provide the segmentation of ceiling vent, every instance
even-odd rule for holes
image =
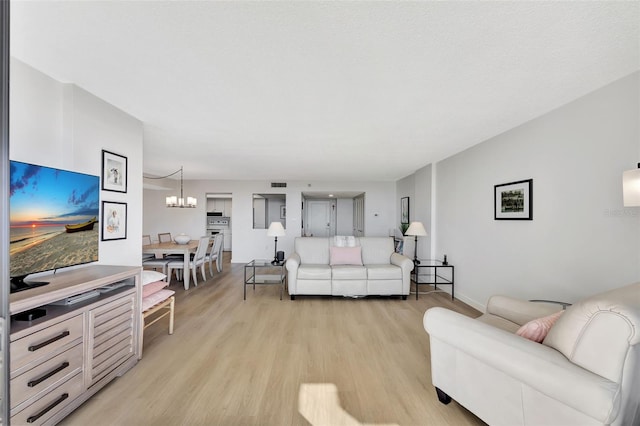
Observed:
[[[286,188],[287,186],[287,184],[286,183],[282,183],[272,182],[271,185],[272,188]]]

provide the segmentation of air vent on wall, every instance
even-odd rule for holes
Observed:
[[[286,188],[287,186],[287,184],[286,183],[282,183],[272,182],[271,185],[272,188]]]

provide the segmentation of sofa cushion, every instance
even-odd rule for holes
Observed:
[[[142,312],[143,312],[174,295],[175,291],[167,289],[163,289],[157,292],[156,292],[149,296],[142,299]]]
[[[390,258],[392,253],[394,253],[394,245],[392,237],[367,237],[365,238],[360,238],[359,241],[362,248],[362,260],[364,265],[383,264],[390,264]]]
[[[330,249],[330,265],[357,265],[362,266],[361,247],[339,247],[332,246]]]
[[[143,286],[159,281],[164,280],[166,279],[166,275],[162,273],[156,271],[148,270],[143,270],[141,273],[141,281]]]
[[[157,281],[144,286],[143,285],[142,293],[142,297],[144,298],[149,296],[161,290],[169,285],[170,284],[166,281]]]
[[[355,279],[366,280],[367,276],[367,271],[366,267],[362,266],[348,265],[338,265],[332,267],[332,278],[340,280],[351,279]]]
[[[322,264],[329,265],[329,238],[313,237],[297,237],[294,243],[295,251],[300,257],[301,264]]]
[[[368,279],[372,280],[379,279],[402,279],[402,272],[401,268],[395,265],[387,264],[389,265],[379,265],[375,264],[373,265],[366,265],[368,272]]]
[[[338,247],[354,247],[358,245],[358,240],[353,236],[335,236],[333,239],[333,244],[331,245]]]
[[[298,279],[312,279],[316,280],[319,279],[323,279],[330,280],[332,271],[330,266],[327,264],[304,264],[299,266],[297,276]]]

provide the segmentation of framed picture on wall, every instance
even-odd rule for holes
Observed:
[[[494,220],[532,220],[533,203],[532,186],[532,179],[519,181],[496,185],[494,187]]]
[[[127,193],[127,157],[104,150],[102,150],[102,190]]]
[[[409,224],[409,197],[404,197],[402,198],[401,199],[401,224]]]
[[[281,206],[280,207],[280,218],[282,219],[286,219],[286,207],[287,206],[283,205]]]
[[[102,236],[101,240],[106,241],[126,239],[127,237],[127,203],[104,201],[102,203],[102,217],[101,222]]]

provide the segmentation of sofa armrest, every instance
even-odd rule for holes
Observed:
[[[393,252],[390,258],[390,263],[400,267],[402,271],[402,295],[409,295],[410,291],[411,281],[411,271],[414,266],[412,260],[406,256]]]
[[[292,271],[297,270],[301,262],[300,256],[296,253],[294,252],[288,257],[286,261],[285,266],[288,271]]]
[[[490,298],[487,304],[486,313],[498,316],[521,326],[534,319],[550,315],[563,309],[562,305],[550,302],[538,302],[526,301],[505,296],[498,295]]]
[[[390,259],[390,263],[397,266],[402,267],[403,273],[412,271],[414,265],[412,260],[406,256],[402,255],[398,253],[392,253]]]
[[[617,417],[619,409],[620,388],[618,384],[582,368],[574,364],[553,348],[537,343],[449,310],[442,308],[430,308],[424,315],[423,324],[430,337],[450,346],[544,394],[604,423],[608,423]],[[432,369],[438,369],[439,365],[432,365]],[[567,391],[578,388],[580,392]]]
[[[287,279],[287,286],[289,294],[293,295],[297,294],[297,272],[301,262],[300,255],[294,252],[290,255],[286,261],[285,266],[288,272]]]

